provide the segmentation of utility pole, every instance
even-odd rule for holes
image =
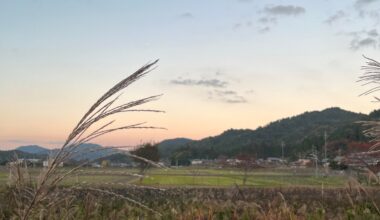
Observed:
[[[317,178],[318,174],[318,160],[317,151],[314,145],[312,145],[312,157],[315,161],[315,175]]]
[[[282,161],[284,161],[284,149],[285,145],[283,141],[281,142],[282,154]]]
[[[325,129],[324,136],[324,158],[326,162],[327,160],[327,134]]]

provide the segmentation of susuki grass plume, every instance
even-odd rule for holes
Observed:
[[[127,112],[163,112],[163,111],[151,109],[142,109],[134,108],[149,102],[159,99],[161,95],[155,95],[114,106],[120,96],[121,91],[154,69],[158,61],[157,60],[143,66],[135,72],[115,85],[96,101],[78,122],[61,147],[52,157],[49,162],[48,167],[42,171],[34,185],[30,185],[20,184],[20,181],[24,179],[20,172],[13,185],[14,189],[16,202],[18,205],[16,212],[20,219],[28,219],[34,212],[38,212],[37,208],[42,204],[40,203],[49,204],[53,203],[58,200],[54,189],[65,177],[71,174],[85,164],[84,163],[70,170],[63,172],[57,172],[57,169],[61,163],[66,161],[76,154],[78,147],[82,144],[90,141],[98,137],[118,130],[135,129],[165,129],[160,127],[145,125],[145,122],[132,124],[118,127],[111,127],[115,120],[107,121],[100,125],[100,123],[117,114]],[[13,172],[19,171],[19,164],[14,165]],[[138,158],[151,163],[155,163],[144,158]],[[127,152],[128,156],[138,157]]]
[[[366,65],[362,66],[362,70],[364,70],[364,72],[359,78],[358,82],[363,83],[362,86],[371,86],[371,88],[359,95],[369,95],[374,93],[380,91],[380,63],[373,59],[363,56],[366,60]],[[376,149],[380,146],[380,121],[376,120],[369,121],[365,121],[359,122],[367,128],[364,132],[367,136],[371,137],[374,145],[370,148],[369,153],[376,153],[380,152],[380,151]],[[374,95],[375,101],[380,101],[380,98]]]

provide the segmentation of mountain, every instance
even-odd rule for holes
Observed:
[[[71,160],[77,161],[88,160],[94,160],[119,152],[119,150],[105,147],[97,144],[86,143],[79,146],[75,149],[75,152],[71,158]],[[16,152],[19,158],[30,158],[23,156],[34,155],[45,156],[50,155],[54,156],[59,150],[57,149],[47,149],[40,146],[34,145],[27,146],[23,146],[19,147],[14,150],[8,152]],[[0,152],[0,157],[3,157],[2,154],[6,155],[10,153]],[[8,156],[3,156],[6,157]]]
[[[0,165],[4,165],[8,163],[9,162],[13,161],[18,158],[29,159],[42,159],[46,158],[46,155],[35,154],[27,153],[22,151],[16,150],[11,150],[7,151],[0,151]]]
[[[87,160],[94,160],[108,156],[115,153],[119,152],[119,150],[105,147],[102,146],[97,144],[86,143],[77,147],[76,152],[72,157],[71,159],[78,161]]]
[[[171,153],[171,157],[181,157],[178,159],[205,158],[216,158],[220,156],[232,157],[241,154],[252,155],[258,158],[275,157],[281,157],[281,143],[283,142],[285,146],[285,157],[294,158],[300,155],[304,155],[311,152],[313,144],[317,151],[321,154],[324,143],[324,133],[327,132],[329,147],[328,152],[330,156],[336,155],[338,150],[347,150],[350,146],[352,149],[352,143],[362,143],[368,141],[362,132],[363,128],[356,122],[362,120],[366,120],[371,119],[369,115],[347,111],[339,108],[329,108],[322,111],[316,111],[308,112],[295,116],[278,120],[267,125],[254,130],[248,129],[230,129],[219,135],[188,143]]]
[[[17,148],[16,149],[16,150],[27,153],[34,154],[49,154],[50,150],[40,146],[36,145],[29,145],[27,146],[21,146]]]
[[[160,157],[161,158],[166,158],[170,156],[172,152],[173,152],[187,144],[193,141],[193,140],[186,138],[174,138],[176,139],[171,139],[165,140],[159,143],[158,145],[158,149]]]

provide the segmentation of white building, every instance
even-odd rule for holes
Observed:
[[[50,159],[48,160],[43,161],[43,167],[49,167],[50,163],[52,163],[52,160]],[[59,167],[63,167],[63,162],[62,162],[57,166]]]
[[[195,159],[191,161],[191,165],[202,165],[203,163],[203,161],[199,159]]]

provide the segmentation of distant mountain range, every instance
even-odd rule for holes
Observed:
[[[15,159],[13,158],[17,155],[18,158],[33,159],[31,158],[41,159],[45,159],[49,156],[54,156],[58,151],[58,149],[50,149],[46,148],[36,145],[31,145],[27,146],[23,146],[19,147],[14,150],[6,151],[0,151],[0,164]],[[94,160],[108,156],[119,152],[120,150],[105,147],[95,144],[88,143],[79,145],[72,157],[71,160],[77,161],[90,160]]]
[[[50,150],[46,148],[36,145],[29,145],[27,146],[21,146],[16,148],[16,150],[31,154],[49,154]]]
[[[185,160],[197,158],[209,159],[216,158],[220,156],[233,157],[240,155],[250,155],[257,158],[276,157],[282,157],[282,151],[281,145],[284,143],[284,156],[288,158],[293,158],[302,157],[311,152],[313,147],[317,150],[320,156],[323,156],[324,134],[326,131],[327,137],[327,153],[330,158],[340,153],[344,154],[350,151],[363,150],[363,146],[368,148],[368,138],[363,135],[363,128],[357,122],[363,120],[370,120],[376,118],[380,118],[380,111],[375,111],[368,115],[364,114],[351,112],[338,108],[329,108],[322,111],[318,111],[306,112],[302,114],[272,122],[267,125],[254,130],[248,129],[230,129],[217,136],[205,138],[197,141],[188,142],[181,147],[175,147],[170,157],[180,160]]]
[[[84,144],[80,145],[71,159],[76,161],[87,160],[96,161],[100,161],[100,159],[116,161],[120,162],[122,160],[126,161],[125,154],[119,154],[120,150],[107,148],[100,145],[87,143],[89,144]],[[0,151],[0,163],[3,157],[3,161],[7,161],[17,154],[19,158],[23,158],[27,159],[34,158],[46,158],[50,155],[54,155],[58,150],[45,148],[37,145],[30,145],[26,146],[22,146],[18,147],[14,150],[6,151]],[[176,138],[162,141],[158,145],[160,156],[162,158],[166,158],[170,157],[171,153],[186,144],[193,141],[193,140],[185,138]]]
[[[362,150],[363,146],[368,146],[368,139],[363,134],[363,129],[357,121],[365,120],[380,119],[380,110],[373,111],[369,115],[347,111],[339,108],[329,108],[322,111],[316,111],[308,112],[295,116],[278,120],[267,125],[254,130],[248,129],[230,129],[217,136],[209,137],[199,140],[193,140],[186,138],[180,138],[165,140],[158,144],[160,157],[164,159],[177,158],[175,159],[185,160],[197,158],[211,159],[221,156],[233,157],[241,154],[254,156],[258,158],[273,157],[281,157],[281,143],[284,143],[284,156],[288,158],[295,158],[310,153],[312,146],[322,155],[324,142],[324,134],[326,131],[328,153],[331,158],[339,152],[344,154],[350,151]],[[76,155],[71,159],[78,160],[95,160],[101,158],[114,158],[109,155],[118,153],[118,150],[112,149],[108,149],[96,144],[82,144],[78,149]],[[46,157],[50,154],[53,155],[57,150],[52,150],[39,146],[32,145],[28,146],[21,146],[12,151],[0,151],[0,162],[6,160],[3,158],[9,158],[16,153],[20,157],[28,158],[39,157]],[[116,155],[115,158],[123,158]]]

